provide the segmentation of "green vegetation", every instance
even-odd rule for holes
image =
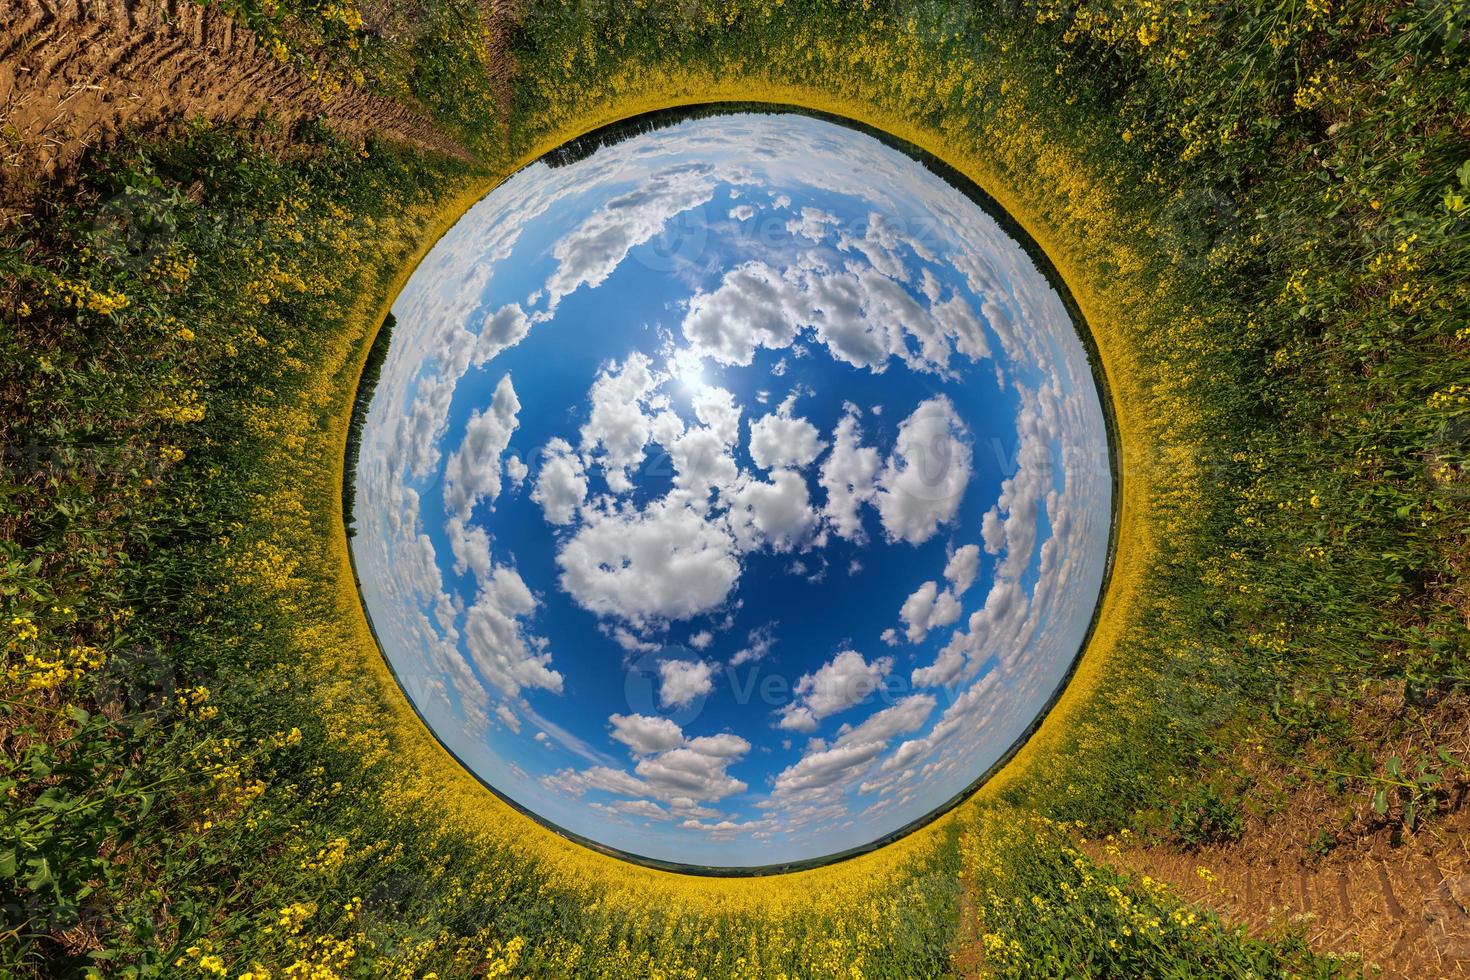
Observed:
[[[1309,786],[1408,827],[1429,819],[1465,766],[1442,746],[1462,722],[1469,642],[1464,577],[1470,474],[1470,73],[1461,4],[1309,1],[1278,6],[1038,3],[592,0],[526,4],[505,42],[518,70],[502,114],[482,9],[450,2],[376,27],[348,5],[238,4],[233,8],[287,59],[322,58],[324,84],[357,83],[422,104],[478,160],[459,162],[303,131],[285,154],[254,147],[244,132],[183,124],[92,157],[56,205],[0,232],[0,598],[5,693],[0,704],[0,971],[25,975],[215,976],[940,975],[967,941],[997,973],[1332,973],[1291,937],[1260,942],[1074,851],[1080,837],[1124,828],[1183,847],[1229,839]],[[400,274],[465,197],[565,137],[662,103],[717,98],[800,101],[891,127],[998,190],[1071,278],[1110,357],[1139,515],[1123,551],[1132,588],[1056,727],[992,794],[880,854],[820,871],[744,884],[674,880],[549,841],[447,776],[343,609],[338,477],[356,378],[373,379],[373,335]]]
[[[350,520],[354,513],[355,485],[352,475],[356,470],[360,452],[362,429],[387,356],[396,319],[390,313],[374,337],[362,370],[354,398],[344,458],[344,471],[347,475],[342,488],[342,513],[348,520],[347,533],[351,538],[357,531]]]
[[[1254,11],[1240,6],[1190,13],[1163,7],[1110,17],[1104,4],[1057,11],[1067,75],[1108,80],[1109,94],[1078,94],[1112,108],[1144,191],[1162,202],[1162,244],[1193,311],[1214,335],[1212,348],[1189,368],[1211,378],[1201,498],[1210,509],[1189,539],[1175,541],[1150,639],[1156,685],[1120,675],[1097,702],[1090,726],[1117,728],[1111,705],[1149,694],[1145,730],[1170,733],[1177,753],[1159,768],[1144,763],[1135,734],[1086,759],[1071,812],[1151,827],[1149,815],[1129,813],[1141,796],[1163,811],[1189,804],[1185,765],[1238,775],[1220,793],[1238,806],[1269,807],[1272,801],[1250,784],[1265,762],[1296,779],[1342,778],[1335,791],[1377,797],[1386,760],[1373,758],[1374,742],[1415,730],[1410,761],[1448,780],[1465,770],[1440,758],[1437,740],[1458,729],[1458,713],[1433,710],[1470,681],[1470,643],[1462,555],[1466,552],[1470,335],[1465,326],[1470,229],[1461,180],[1470,180],[1465,60],[1449,5],[1309,4]],[[1132,782],[1132,797],[1098,790]],[[1413,813],[1396,804],[1391,816],[1412,821]],[[1157,357],[1189,357],[1184,351],[1158,349]]]
[[[1226,926],[1210,911],[1192,908],[1172,896],[1167,887],[1146,877],[1135,883],[1078,850],[1076,829],[1033,815],[997,808],[982,810],[961,841],[966,875],[975,885],[978,917],[984,927],[977,944],[996,976],[1046,976],[1333,976],[1345,971],[1332,957],[1314,958],[1299,937],[1288,936],[1275,943],[1254,939]]]

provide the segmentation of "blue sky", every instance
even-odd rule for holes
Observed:
[[[869,842],[939,806],[986,770],[1034,719],[1076,655],[1103,580],[1111,503],[1103,417],[1082,347],[1058,297],[1023,252],[984,211],[907,156],[847,127],[795,115],[741,114],[694,120],[631,139],[564,168],[527,167],[478,203],[427,256],[393,307],[398,324],[363,436],[354,547],[366,605],[396,673],[437,735],[485,781],[550,820],[617,849],[689,864],[758,865],[823,855]]]

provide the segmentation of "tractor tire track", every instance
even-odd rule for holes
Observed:
[[[255,34],[218,9],[183,0],[0,0],[0,153],[7,192],[26,182],[50,181],[71,168],[89,148],[110,143],[123,129],[164,125],[178,119],[201,118],[218,123],[253,119],[263,113],[288,127],[303,119],[321,119],[344,138],[356,142],[372,136],[467,160],[470,155],[419,109],[348,86],[328,96],[293,66],[278,62],[261,47]],[[15,193],[6,193],[0,205],[14,205]]]
[[[1359,953],[1371,975],[1405,979],[1470,977],[1470,809],[1462,808],[1399,840],[1387,835],[1316,858],[1249,838],[1233,844],[1209,846],[1188,854],[1165,847],[1127,847],[1112,856],[1094,842],[1085,846],[1094,858],[1133,876],[1148,875],[1167,884],[1182,898],[1213,908],[1228,920],[1258,935],[1274,935],[1288,929],[1302,930],[1311,946],[1320,952]],[[1199,868],[1209,869],[1213,881],[1199,875]]]

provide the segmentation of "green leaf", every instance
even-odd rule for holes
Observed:
[[[15,875],[17,868],[16,852],[12,849],[0,852],[0,877],[6,878],[10,878]]]
[[[63,812],[71,809],[72,798],[56,788],[46,789],[36,800],[34,804],[43,809],[54,812]]]
[[[54,881],[49,862],[44,858],[33,858],[26,863],[32,870],[26,881],[26,887],[33,892],[39,891]]]
[[[1388,795],[1386,787],[1379,787],[1375,792],[1373,798],[1373,808],[1381,815],[1386,814],[1388,809]]]

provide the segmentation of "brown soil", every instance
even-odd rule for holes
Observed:
[[[303,119],[320,118],[347,139],[358,140],[371,135],[467,159],[467,151],[443,135],[420,110],[349,87],[328,98],[295,68],[278,62],[257,45],[256,36],[222,11],[183,0],[0,0],[0,150],[4,157],[4,179],[12,205],[23,180],[37,187],[65,172],[91,147],[105,144],[125,128],[144,129],[178,119],[203,118],[216,122],[252,119],[263,112],[287,127]]]
[[[486,45],[486,69],[492,85],[497,116],[503,127],[509,121],[513,106],[514,81],[517,70],[517,64],[510,50],[511,33],[514,29],[519,10],[519,0],[479,0],[485,25]]]
[[[985,960],[979,936],[978,919],[973,896],[969,887],[962,886],[959,891],[959,921],[951,952],[951,969],[953,976],[966,980],[971,980],[985,976]]]
[[[1470,811],[1463,809],[1396,843],[1388,832],[1333,851],[1319,859],[1291,847],[1279,849],[1258,838],[1184,854],[1169,848],[1126,848],[1112,858],[1092,843],[1093,855],[1133,874],[1145,874],[1170,885],[1181,897],[1207,905],[1257,935],[1272,935],[1288,929],[1302,929],[1313,948],[1326,952],[1361,954],[1370,974],[1396,978],[1470,978]],[[1215,878],[1207,882],[1197,871],[1206,868]]]
[[[1442,782],[1433,791],[1434,811],[1411,831],[1406,827],[1402,796],[1393,798],[1385,815],[1373,808],[1371,788],[1354,782],[1346,795],[1334,795],[1323,778],[1301,779],[1279,764],[1252,761],[1248,750],[1243,764],[1270,804],[1250,819],[1240,841],[1185,852],[1167,846],[1125,847],[1114,857],[1095,841],[1086,847],[1094,856],[1132,874],[1145,874],[1171,885],[1180,896],[1209,906],[1261,936],[1300,928],[1315,950],[1361,954],[1369,975],[1397,978],[1470,978],[1470,781],[1459,767],[1444,767]],[[1464,695],[1452,695],[1425,709],[1406,708],[1401,685],[1365,697],[1352,712],[1360,744],[1372,746],[1376,772],[1393,756],[1403,760],[1404,772],[1415,772],[1420,759],[1434,759],[1437,746],[1463,761],[1470,757],[1470,705]],[[1197,873],[1205,867],[1216,879],[1209,883]]]

